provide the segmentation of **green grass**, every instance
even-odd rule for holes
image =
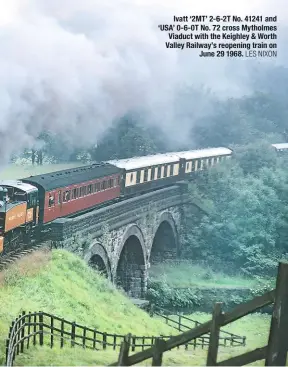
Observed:
[[[89,267],[80,259],[74,255],[64,250],[55,250],[51,252],[39,251],[27,256],[0,274],[0,364],[4,362],[5,342],[11,321],[23,311],[36,311],[41,310],[52,313],[71,321],[107,332],[123,334],[130,332],[135,335],[166,335],[178,333],[177,331],[164,324],[161,319],[151,318],[144,312],[133,305],[126,297],[107,281]],[[51,350],[47,345],[42,347],[38,346],[30,348],[15,358],[15,365],[56,365],[68,366],[107,365],[117,360],[118,352],[113,350],[101,351],[85,350],[79,347],[72,348],[65,346],[62,350],[57,346]],[[219,347],[219,361],[266,344],[268,335],[270,316],[256,314],[248,316],[224,328],[236,334],[247,336],[247,347],[239,347],[229,348]],[[207,349],[196,348],[185,351],[181,348],[164,354],[163,365],[205,365]],[[212,315],[198,313],[189,316],[201,322],[208,320]],[[146,366],[151,365],[151,359],[140,364]],[[252,365],[264,365],[262,361]]]
[[[35,165],[36,166],[28,165],[21,165],[11,164],[2,170],[0,170],[0,180],[13,179],[18,179],[28,177],[28,176],[42,174],[50,172],[72,168],[85,165],[80,162],[72,162],[74,163],[58,164],[45,164],[41,166]]]
[[[252,288],[258,284],[256,280],[245,278],[241,276],[236,276],[232,277],[220,272],[215,272],[208,268],[204,268],[196,264],[182,263],[178,264],[162,263],[163,264],[152,265],[149,270],[149,274],[152,279],[166,282],[169,286],[177,288],[196,287],[205,287],[228,288]]]
[[[86,265],[84,261],[69,252],[62,250],[56,250],[51,253],[44,253],[40,251],[24,258],[5,272],[0,273],[0,366],[3,361],[5,339],[7,338],[9,327],[13,319],[23,311],[45,311],[77,323],[111,333],[126,334],[130,332],[135,335],[149,335],[170,334],[172,330],[161,321],[151,319],[149,315],[135,306],[120,292],[106,280]],[[37,363],[40,357],[32,349],[28,353],[36,357],[27,364]],[[71,352],[69,347],[67,351],[67,359]],[[64,364],[71,364],[68,360]]]

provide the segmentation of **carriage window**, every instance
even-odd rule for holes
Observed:
[[[97,192],[101,191],[101,184],[102,183],[98,182],[96,184],[96,190]]]
[[[69,201],[70,199],[70,194],[71,192],[70,191],[66,191],[65,193],[65,197],[66,201]]]
[[[104,181],[102,181],[101,184],[101,190],[102,192],[105,188],[104,187]]]
[[[87,189],[88,187],[88,191],[87,194],[91,194],[92,189],[92,185],[88,185]]]
[[[163,172],[163,177],[167,177],[167,167],[165,164]]]
[[[151,170],[151,178],[149,179],[154,180],[155,171],[155,167],[152,167]]]
[[[130,183],[134,182],[133,181],[134,173],[130,173]]]
[[[148,169],[145,169],[144,172],[144,182],[147,182],[148,178]]]
[[[58,191],[58,204],[62,203],[61,202],[61,191]]]
[[[117,179],[117,185],[120,185],[120,176],[118,176]]]
[[[158,166],[157,174],[157,178],[161,178],[161,166]]]
[[[140,183],[140,179],[141,171],[139,171],[141,170],[137,171],[136,179],[136,183]]]
[[[51,207],[55,205],[55,199],[54,194],[49,194],[49,207]]]
[[[170,177],[171,175],[172,165],[168,165],[167,168],[167,177]]]
[[[75,189],[77,188],[73,189],[73,198],[76,199],[77,197],[77,189]]]

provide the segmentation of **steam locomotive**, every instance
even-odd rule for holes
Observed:
[[[36,233],[43,231],[47,225],[57,218],[70,216],[98,206],[141,193],[171,185],[178,181],[191,178],[196,172],[205,170],[224,160],[231,158],[233,150],[223,147],[152,155],[127,159],[113,160],[89,165],[30,177],[19,180],[8,180],[0,181],[0,254],[6,253],[18,246],[19,242],[28,240]]]

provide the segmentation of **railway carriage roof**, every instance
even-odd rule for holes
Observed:
[[[125,168],[123,169],[129,170],[146,167],[158,165],[168,163],[178,162],[179,161],[179,157],[174,153],[170,154],[168,153],[166,154],[159,154],[139,157],[135,157],[127,159],[112,160],[107,162],[121,168]]]
[[[23,182],[25,182],[43,187],[45,191],[49,191],[54,189],[66,187],[70,185],[83,183],[95,179],[109,176],[111,175],[120,173],[120,169],[108,163],[103,162],[103,163],[92,164],[90,165],[77,167],[59,171],[49,173],[40,175],[32,176],[22,179]]]
[[[233,150],[223,147],[218,148],[212,148],[197,150],[186,151],[180,152],[175,152],[164,154],[159,154],[139,157],[135,157],[128,159],[110,160],[108,162],[120,168],[125,168],[123,169],[129,170],[163,164],[167,164],[171,163],[178,162],[180,158],[190,159],[197,158],[201,158],[218,156],[231,154]]]
[[[223,147],[219,147],[217,148],[211,148],[195,150],[186,151],[174,153],[175,154],[177,154],[180,158],[191,159],[214,157],[231,154],[233,150]]]

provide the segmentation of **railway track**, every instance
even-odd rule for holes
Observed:
[[[19,248],[21,249],[14,250],[5,255],[0,256],[0,271],[4,270],[5,268],[13,263],[17,260],[26,255],[40,248],[44,248],[43,243],[41,244],[34,244],[27,246]]]

